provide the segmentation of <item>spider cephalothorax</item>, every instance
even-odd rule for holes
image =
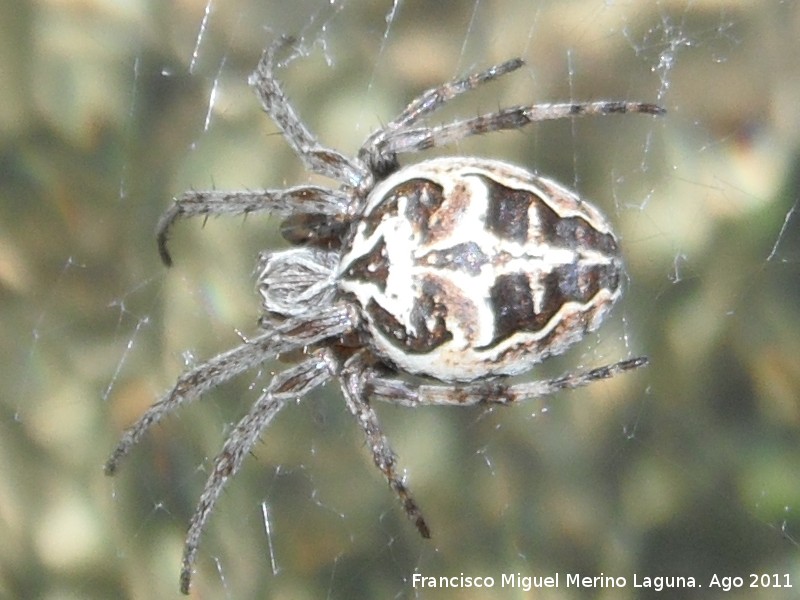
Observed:
[[[303,186],[280,190],[194,191],[179,195],[160,221],[157,235],[159,252],[166,265],[172,264],[166,245],[169,229],[177,219],[196,215],[243,214],[262,210],[284,216],[283,235],[296,246],[287,250],[262,252],[257,269],[257,287],[264,301],[259,334],[181,375],[174,387],[125,432],[104,468],[111,475],[148,428],[169,413],[223,382],[274,357],[303,349],[304,359],[276,375],[232,431],[216,459],[187,534],[180,580],[181,590],[187,594],[201,533],[227,480],[234,475],[260,435],[284,404],[335,378],[349,408],[364,431],[373,459],[424,538],[431,534],[397,467],[395,456],[383,434],[371,401],[380,400],[407,406],[505,404],[585,385],[647,364],[643,356],[545,381],[509,383],[506,377],[523,372],[550,355],[559,353],[599,326],[621,292],[623,269],[617,241],[607,221],[596,208],[559,184],[503,162],[469,157],[436,158],[399,168],[398,156],[452,143],[470,135],[520,127],[538,121],[584,115],[631,113],[662,114],[664,109],[648,103],[600,102],[518,106],[443,125],[424,126],[424,118],[454,97],[522,66],[522,60],[514,59],[432,89],[414,99],[398,117],[368,137],[354,160],[319,144],[295,113],[274,74],[276,52],[288,44],[284,39],[266,51],[250,81],[262,105],[308,169],[339,182],[339,188]]]

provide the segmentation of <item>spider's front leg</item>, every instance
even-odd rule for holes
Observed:
[[[363,352],[353,356],[345,365],[340,375],[341,387],[348,407],[365,433],[367,444],[372,454],[375,465],[380,469],[403,506],[408,516],[415,524],[423,538],[430,538],[431,534],[422,514],[403,478],[397,471],[396,457],[383,433],[377,414],[368,399],[366,391],[368,383],[374,374],[373,370],[365,364]]]
[[[336,338],[352,330],[357,319],[348,306],[331,306],[321,311],[316,318],[299,317],[287,319],[277,327],[249,340],[237,347],[221,354],[184,373],[171,390],[144,413],[137,422],[126,430],[105,465],[104,470],[107,475],[116,474],[119,464],[147,431],[167,415],[214,388],[244,372],[280,354],[314,344],[326,338]]]
[[[346,192],[315,186],[299,186],[280,190],[223,191],[211,190],[186,192],[176,197],[171,207],[165,211],[158,223],[156,230],[157,244],[160,257],[168,267],[173,263],[167,248],[167,244],[170,231],[175,222],[180,219],[197,216],[244,215],[257,212],[268,212],[284,216],[295,215],[318,215],[328,218],[347,216],[351,208]]]
[[[250,452],[264,430],[287,401],[299,398],[328,381],[334,373],[336,364],[333,352],[323,348],[301,363],[276,375],[245,417],[240,420],[229,436],[217,458],[192,519],[185,543],[180,578],[181,593],[188,594],[200,539],[206,524],[228,480],[237,474],[245,456]]]
[[[275,76],[276,53],[288,47],[293,47],[296,56],[301,53],[292,37],[282,37],[270,46],[263,54],[254,73],[249,77],[249,83],[256,93],[264,110],[281,130],[284,137],[301,159],[306,167],[314,172],[353,187],[358,187],[364,181],[370,178],[371,174],[365,166],[358,161],[351,160],[341,153],[318,142],[298,116],[285,94],[279,81]]]

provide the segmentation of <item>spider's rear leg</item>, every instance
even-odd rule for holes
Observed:
[[[556,378],[546,380],[509,384],[502,378],[482,382],[454,385],[442,385],[416,384],[384,377],[374,377],[369,382],[368,391],[371,398],[410,407],[425,405],[448,405],[465,406],[479,404],[498,404],[507,405],[552,394],[563,389],[571,389],[586,386],[596,381],[613,377],[624,372],[648,365],[647,357],[637,357],[590,370],[576,373],[568,373]]]
[[[519,68],[525,64],[521,58],[514,58],[483,70],[427,90],[411,101],[399,115],[385,126],[371,134],[362,145],[359,156],[363,160],[372,166],[372,171],[387,174],[392,169],[381,163],[388,154],[389,162],[396,162],[396,158],[390,153],[383,153],[378,150],[384,145],[387,140],[393,138],[393,132],[407,128],[438,109],[451,100],[485,83],[498,78]]]
[[[281,190],[220,191],[214,190],[186,192],[176,197],[172,206],[164,212],[157,225],[156,232],[159,255],[164,263],[169,266],[173,263],[167,248],[168,237],[173,224],[179,219],[198,216],[238,215],[264,211],[281,215],[304,214],[322,215],[326,217],[341,217],[348,214],[351,209],[346,194],[340,191],[316,186],[300,186]]]
[[[418,152],[432,148],[450,145],[468,137],[497,131],[519,129],[535,122],[583,116],[600,116],[616,114],[633,114],[662,115],[667,111],[658,105],[648,103],[615,101],[599,101],[580,103],[546,104],[511,107],[494,112],[433,127],[401,128],[390,132],[376,143],[372,151],[377,154],[397,154]]]
[[[375,464],[385,476],[391,488],[396,494],[409,518],[413,521],[422,537],[427,539],[432,536],[421,512],[403,478],[397,471],[396,457],[383,433],[377,414],[367,399],[366,383],[371,377],[374,371],[364,363],[363,354],[359,353],[353,356],[347,363],[341,373],[341,388],[350,412],[355,416],[364,433]]]
[[[391,122],[389,128],[407,126],[417,121],[423,117],[435,111],[449,101],[479,86],[516,70],[524,65],[524,61],[519,58],[514,58],[492,66],[482,71],[471,74],[461,79],[457,79],[426,91],[411,102],[396,119]]]

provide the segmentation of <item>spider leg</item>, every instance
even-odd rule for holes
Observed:
[[[345,366],[341,374],[341,386],[347,406],[363,430],[375,464],[384,475],[403,506],[408,516],[415,524],[423,538],[430,538],[431,534],[422,514],[403,478],[397,471],[396,456],[383,433],[377,414],[369,402],[366,392],[366,384],[373,374],[372,370],[365,366],[361,355],[357,353]]]
[[[320,145],[293,109],[274,73],[275,65],[275,53],[292,44],[294,40],[288,37],[283,37],[271,45],[263,54],[254,73],[250,76],[249,81],[259,99],[264,110],[281,130],[285,139],[301,159],[307,168],[319,174],[336,180],[344,184],[355,187],[371,175],[365,166],[348,158],[336,150]]]
[[[348,210],[347,196],[344,192],[313,186],[301,186],[280,190],[257,190],[236,192],[211,190],[186,192],[176,197],[172,205],[161,217],[156,228],[157,245],[160,257],[168,267],[173,263],[167,248],[168,237],[172,227],[177,220],[190,217],[199,216],[237,215],[263,211],[284,215],[306,214],[323,215],[328,218],[347,214]]]
[[[301,397],[330,379],[336,366],[330,350],[319,351],[301,363],[276,375],[245,417],[241,419],[230,434],[221,451],[217,456],[212,470],[191,521],[185,542],[180,577],[180,591],[188,595],[200,539],[209,517],[228,480],[236,475],[244,458],[251,450],[263,431],[287,401]]]
[[[148,430],[165,416],[217,386],[279,354],[313,344],[327,338],[340,336],[352,330],[356,321],[356,317],[349,306],[333,306],[323,310],[316,318],[298,317],[288,319],[276,327],[234,348],[219,355],[181,375],[173,389],[149,408],[136,423],[126,430],[105,465],[104,470],[107,475],[112,475],[116,472],[120,462]]]
[[[648,365],[647,357],[637,357],[579,373],[570,373],[548,380],[507,384],[502,378],[488,381],[456,385],[443,385],[413,384],[389,378],[379,377],[372,378],[369,383],[369,395],[375,399],[410,407],[425,405],[457,405],[496,404],[507,405],[530,399],[549,395],[563,389],[572,389],[585,386],[599,380],[610,378],[624,372]]]
[[[600,101],[583,103],[545,104],[512,107],[479,116],[429,128],[403,128],[388,132],[384,138],[377,143],[372,152],[382,155],[417,152],[436,147],[446,146],[470,136],[511,129],[518,129],[535,122],[582,116],[598,116],[616,114],[631,114],[638,113],[654,115],[662,115],[667,111],[658,105],[647,103],[616,101]]]
[[[435,111],[450,100],[483,84],[498,78],[523,66],[524,62],[521,58],[514,58],[479,72],[473,73],[464,78],[451,81],[439,86],[427,90],[410,102],[404,110],[394,119],[386,125],[369,136],[362,147],[367,149],[381,146],[387,137],[391,137],[393,131],[407,127],[427,115]]]

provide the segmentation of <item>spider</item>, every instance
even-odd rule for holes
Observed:
[[[267,425],[285,404],[332,380],[337,380],[346,405],[364,432],[373,460],[424,539],[431,532],[402,474],[373,407],[373,400],[406,406],[508,404],[586,385],[648,364],[645,356],[548,380],[516,383],[508,380],[551,355],[558,354],[598,327],[620,294],[624,272],[616,238],[601,212],[563,186],[516,166],[485,158],[437,157],[401,168],[397,156],[448,145],[472,135],[521,128],[533,122],[578,116],[641,113],[659,115],[666,111],[655,104],[613,101],[517,106],[441,125],[424,126],[424,119],[453,98],[520,68],[524,61],[516,58],[431,89],[418,96],[393,120],[367,137],[354,159],[320,144],[295,113],[275,75],[277,52],[293,47],[292,59],[300,53],[291,39],[282,38],[265,50],[249,82],[263,107],[307,169],[338,182],[338,187],[298,186],[285,189],[237,191],[189,191],[177,196],[156,227],[158,250],[167,267],[172,263],[167,247],[168,232],[177,220],[189,217],[266,211],[283,217],[282,231],[292,248],[260,253],[256,279],[263,306],[259,334],[182,374],[172,388],[125,431],[104,467],[109,476],[153,424],[216,386],[279,355],[302,350],[300,361],[274,376],[247,413],[231,431],[215,461],[191,521],[185,542],[180,575],[180,591],[188,593],[202,532],[228,480],[233,477]]]

